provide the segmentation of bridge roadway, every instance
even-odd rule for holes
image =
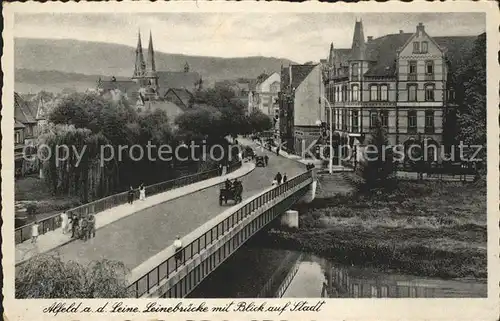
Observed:
[[[121,261],[131,270],[171,245],[178,234],[181,238],[224,211],[232,205],[218,206],[219,186],[214,186],[209,188],[145,209],[105,226],[97,231],[96,237],[86,242],[79,240],[67,244],[52,251],[58,252],[63,260],[72,260],[84,264],[94,260],[107,259]],[[305,171],[305,166],[295,161],[274,154],[268,151],[263,152],[254,145],[258,155],[268,154],[269,158],[269,163],[267,167],[258,167],[250,173],[241,179],[244,187],[243,198],[246,199],[257,194],[271,185],[272,179],[277,172],[286,173],[289,178]]]

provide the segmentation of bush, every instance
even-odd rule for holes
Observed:
[[[28,206],[27,204],[26,211],[29,216],[33,216],[37,213],[37,209],[38,209],[36,204],[29,204]]]
[[[40,254],[33,257],[28,261],[20,266],[15,279],[15,290],[16,298],[21,299],[43,298],[47,299],[62,298],[123,298],[127,297],[127,279],[126,277],[129,272],[122,262],[113,261],[107,260],[95,261],[86,266],[80,264],[72,261],[67,262],[63,262],[59,256],[51,254]]]

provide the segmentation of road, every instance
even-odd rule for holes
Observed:
[[[172,200],[138,212],[106,226],[98,230],[96,237],[86,242],[79,240],[69,243],[52,251],[59,253],[63,260],[72,260],[84,264],[94,260],[107,259],[121,261],[130,269],[134,268],[172,244],[176,235],[183,237],[233,205],[220,206],[218,201],[219,191],[219,185]],[[278,156],[267,151],[263,152],[255,146],[258,155],[268,154],[270,158],[268,167],[258,167],[242,179],[244,190],[243,199],[251,197],[271,185],[272,179],[277,172],[285,173],[290,178],[304,171],[305,167],[297,162]]]

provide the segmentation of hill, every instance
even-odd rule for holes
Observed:
[[[16,75],[16,90],[21,88],[56,87],[66,84],[66,87],[78,89],[89,84],[93,87],[100,74],[105,79],[111,76],[124,77],[130,77],[133,71],[135,56],[135,47],[115,44],[74,40],[46,39],[16,38],[14,47]],[[244,78],[255,78],[263,72],[279,71],[282,64],[294,63],[288,60],[269,57],[255,57],[229,58],[194,56],[156,52],[155,53],[157,71],[171,71],[182,70],[186,61],[190,66],[191,70],[201,74],[206,84],[212,84],[216,81],[227,79]]]

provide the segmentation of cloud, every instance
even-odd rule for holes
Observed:
[[[480,13],[339,13],[172,13],[142,14],[124,13],[94,14],[15,14],[15,37],[74,39],[78,40],[108,42],[132,46],[136,44],[137,31],[140,27],[145,47],[150,29],[153,34],[156,51],[194,55],[229,57],[253,56],[258,55],[286,58],[299,62],[318,61],[326,57],[330,42],[337,48],[347,48],[351,45],[355,19],[363,19],[365,36],[378,37],[403,30],[412,33],[419,22],[423,22],[430,36],[459,35],[477,35],[485,31],[485,15]]]

